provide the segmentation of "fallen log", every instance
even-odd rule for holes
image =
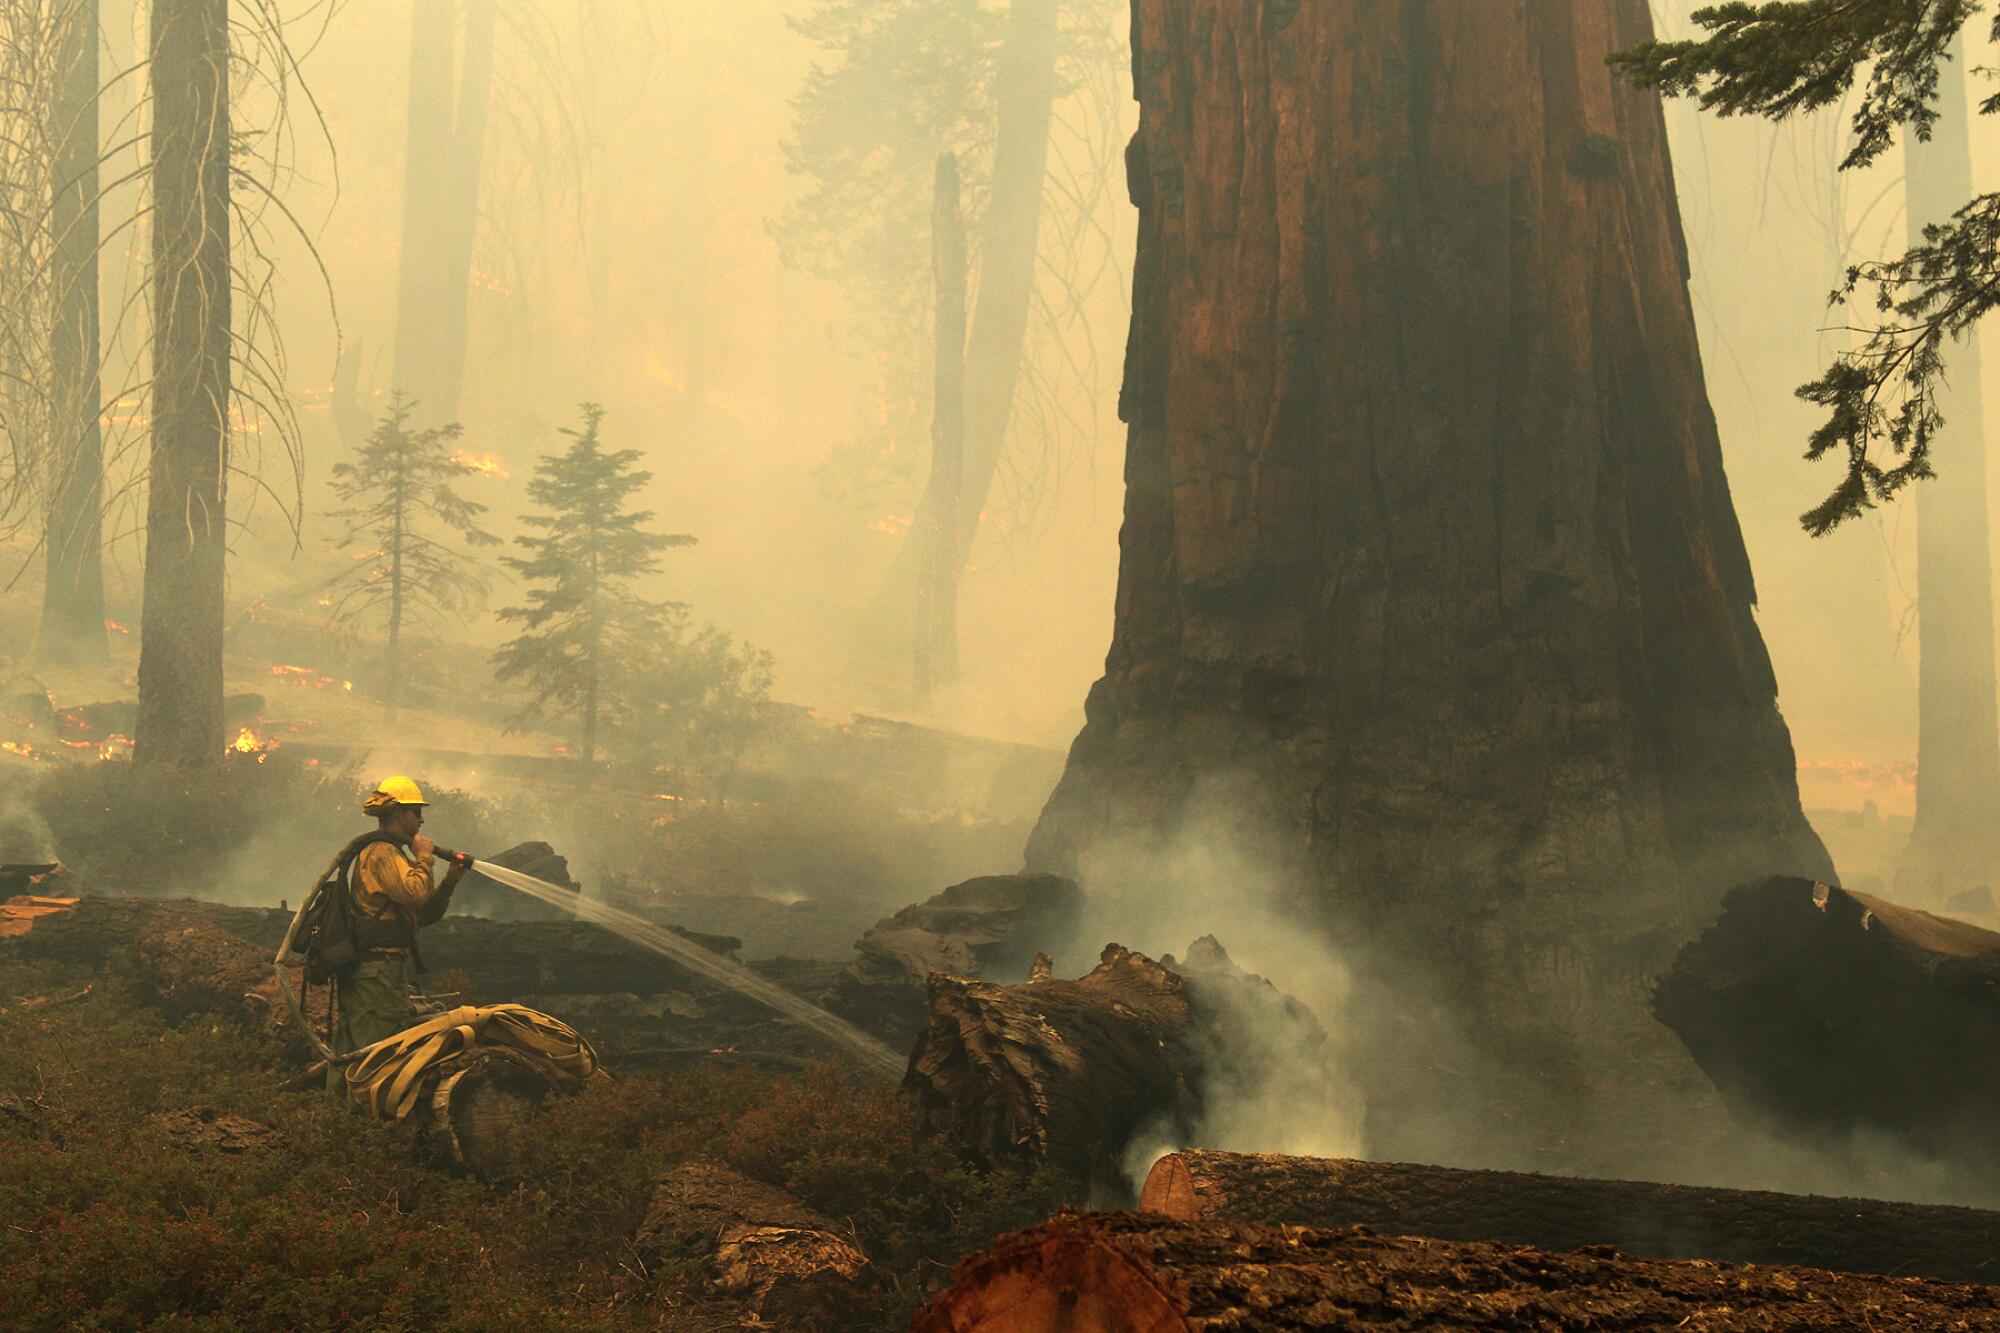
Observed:
[[[1194,1330],[1276,1333],[1292,1330],[1694,1328],[1710,1333],[1759,1331],[2000,1329],[2000,1288],[1807,1270],[1633,1259],[1608,1248],[1563,1255],[1504,1245],[1376,1235],[1363,1228],[1328,1230],[1217,1222],[1187,1223],[1135,1214],[1070,1214],[1008,1237],[957,1264],[951,1286],[916,1315],[911,1333],[1014,1333],[1060,1329],[1067,1333],[1183,1333]]]
[[[869,1280],[869,1259],[826,1220],[783,1192],[714,1163],[696,1162],[671,1167],[659,1178],[634,1244],[644,1261],[655,1266],[664,1261],[695,1261],[705,1265],[710,1290],[741,1305],[746,1313],[777,1327],[805,1330],[848,1328]]]
[[[987,979],[1024,975],[1036,955],[1061,948],[1073,938],[1081,917],[1082,893],[1072,881],[1055,875],[1016,874],[976,878],[951,887],[876,924],[855,944],[856,958],[843,969],[823,1000],[826,1007],[898,1047],[909,1044],[925,1021],[925,986],[932,973]]]
[[[1169,1154],[1154,1164],[1141,1193],[1139,1209],[1179,1220],[1276,1223],[1324,1228],[1362,1224],[1380,1232],[1463,1241],[1488,1241],[1562,1251],[1603,1244],[1646,1258],[1777,1264],[1980,1283],[2000,1281],[2000,1213],[1957,1207],[1417,1165],[1195,1150]]]
[[[929,978],[927,1023],[912,1054],[905,1086],[915,1091],[928,1123],[989,1165],[1054,1166],[1085,1185],[1123,1187],[1122,1157],[1138,1131],[1151,1129],[1183,1139],[1195,1130],[1210,1086],[1256,1069],[1262,1056],[1310,1060],[1325,1037],[1310,1013],[1264,981],[1235,967],[1212,938],[1196,942],[1187,962],[1170,966],[1114,944],[1106,947],[1097,968],[1076,982],[1053,978],[1045,958],[1037,960],[1026,983],[1006,985],[941,974]]]
[[[1992,1109],[2000,1103],[2000,1008],[1994,984],[2000,977],[2000,933],[1808,880],[1775,876],[1731,890],[1715,923],[1682,951],[1654,991],[1653,1012],[1672,1030],[1735,1111],[1774,1122],[1785,1132],[1847,1136],[1857,1129],[1880,1130],[1923,1152],[1993,1164]]]
[[[566,911],[530,898],[474,869],[467,874],[454,894],[454,909],[465,914],[500,921],[561,920]],[[570,876],[567,860],[547,842],[534,841],[518,845],[483,860],[526,874],[573,893],[581,893],[581,885]]]

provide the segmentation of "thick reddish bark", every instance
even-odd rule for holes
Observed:
[[[2000,1276],[2000,1213],[1968,1208],[1622,1180],[1609,1180],[1396,1163],[1192,1150],[1170,1154],[1155,1163],[1146,1180],[1138,1208],[1182,1221],[1256,1222],[1327,1228],[1361,1225],[1389,1234],[1532,1246],[1552,1252],[1605,1244],[1647,1258],[1774,1264],[1986,1284]]]
[[[1704,1330],[1989,1329],[2000,1327],[2000,1293],[1991,1287],[1780,1268],[1637,1260],[1605,1247],[1560,1256],[1512,1246],[1380,1236],[1365,1231],[1170,1221],[1136,1214],[1060,1215],[1044,1226],[1006,1236],[956,1265],[951,1286],[916,1315],[912,1333],[1194,1333],[1198,1330],[1278,1333],[1282,1330],[1700,1329]]]
[[[1754,589],[1705,392],[1661,111],[1655,96],[1614,83],[1604,57],[1651,34],[1645,0],[1518,0],[1514,2],[1134,0],[1134,66],[1142,124],[1127,157],[1140,231],[1122,412],[1131,429],[1114,642],[1065,773],[1029,845],[1028,868],[1092,876],[1091,848],[1111,834],[1163,845],[1199,817],[1244,837],[1324,920],[1444,964],[1468,1009],[1581,1031],[1641,1014],[1646,982],[1733,882],[1779,871],[1825,876],[1831,867],[1799,808],[1791,745],[1753,613]]]

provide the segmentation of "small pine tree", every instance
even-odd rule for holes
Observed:
[[[529,554],[503,561],[530,586],[525,605],[502,610],[499,619],[520,624],[523,632],[493,654],[498,680],[524,682],[533,695],[515,721],[559,715],[579,720],[583,760],[586,767],[595,761],[600,726],[628,713],[634,665],[645,657],[672,607],[643,600],[630,588],[633,580],[656,571],[661,550],[694,545],[694,536],[649,532],[651,512],[628,510],[627,503],[653,474],[632,468],[641,455],[636,449],[605,451],[600,443],[601,406],[584,403],[581,430],[563,429],[570,447],[542,458],[528,493],[544,510],[523,520],[540,533],[515,539]]]
[[[476,526],[486,506],[460,496],[452,484],[476,470],[459,458],[453,446],[463,433],[458,423],[414,432],[407,427],[413,404],[397,395],[351,461],[334,465],[332,492],[349,506],[331,514],[348,525],[339,543],[344,548],[363,542],[367,552],[334,576],[329,585],[334,597],[332,616],[337,625],[383,616],[387,637],[384,698],[393,721],[401,700],[403,632],[408,621],[460,614],[483,599],[488,583],[480,567],[427,529],[447,529],[472,547],[497,545],[500,539]]]
[[[770,652],[735,641],[712,625],[693,631],[686,611],[674,607],[664,619],[653,651],[635,676],[631,713],[619,734],[618,749],[649,771],[662,776],[678,790],[690,782],[704,786],[719,802],[725,802],[744,751],[775,727],[780,712],[769,697],[773,676]]]

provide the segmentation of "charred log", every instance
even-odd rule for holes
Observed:
[[[826,997],[826,1007],[896,1045],[907,1044],[924,1024],[926,980],[935,972],[976,979],[1022,976],[1037,953],[1050,952],[1071,941],[1081,919],[1082,894],[1074,883],[1059,876],[1019,874],[976,878],[954,886],[879,922],[856,943],[857,958],[846,967]]]
[[[830,1222],[781,1191],[713,1163],[697,1162],[672,1167],[658,1181],[634,1244],[646,1262],[695,1261],[706,1266],[711,1290],[742,1305],[747,1313],[776,1326],[804,1330],[846,1328],[869,1277],[869,1260]]]
[[[1974,1153],[1991,1169],[2000,1165],[1991,1145],[1992,1110],[2000,1094],[2000,933],[1805,879],[1774,877],[1735,888],[1712,927],[1683,950],[1655,990],[1654,1009],[1736,1110],[1798,1132],[1846,1135],[1859,1128],[1883,1131],[1925,1152]]]
[[[1185,1150],[1159,1159],[1147,1177],[1138,1207],[1176,1220],[1272,1223],[1327,1228],[1361,1225],[1385,1233],[1461,1241],[1488,1241],[1562,1251],[1603,1244],[1646,1258],[1774,1264],[1984,1283],[2000,1278],[2000,1213],[1964,1208],[1628,1181],[1587,1179],[1418,1165]]]
[[[1272,1053],[1281,1039],[1288,1058],[1309,1058],[1325,1036],[1309,1013],[1265,982],[1236,968],[1211,938],[1190,949],[1190,962],[1175,967],[1110,944],[1093,972],[1076,981],[1056,980],[1040,958],[1026,983],[1005,985],[940,974],[929,979],[929,1019],[912,1055],[906,1086],[916,1090],[928,1121],[986,1163],[1057,1167],[1083,1183],[1118,1180],[1120,1161],[1135,1135],[1144,1128],[1184,1137],[1196,1128],[1211,1081]]]
[[[917,1314],[911,1333],[994,1333],[1057,1328],[1077,1333],[1163,1333],[1227,1329],[1250,1333],[1302,1330],[1697,1327],[1719,1333],[1753,1330],[2000,1328],[2000,1288],[1817,1271],[1632,1259],[1608,1248],[1563,1255],[1504,1245],[1378,1236],[1364,1228],[1326,1230],[1230,1223],[1182,1223],[1140,1214],[1062,1215],[1041,1227],[1003,1237],[991,1250],[960,1261],[951,1287]]]
[[[502,921],[564,920],[564,913],[554,906],[529,898],[473,869],[467,875],[454,894],[454,908],[467,915]],[[582,888],[570,875],[567,861],[548,842],[530,841],[481,859],[526,874],[577,894]]]

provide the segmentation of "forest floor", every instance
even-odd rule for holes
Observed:
[[[249,1033],[208,1015],[172,1022],[117,962],[100,969],[21,961],[0,950],[0,1252],[0,1325],[13,1330],[390,1326],[453,1329],[715,1329],[740,1327],[742,1309],[711,1294],[697,1265],[649,1258],[633,1243],[656,1177],[674,1162],[711,1159],[787,1191],[846,1231],[873,1262],[875,1278],[851,1327],[892,1329],[947,1278],[952,1261],[1003,1231],[1044,1219],[1062,1196],[1052,1179],[970,1173],[947,1145],[925,1136],[891,1085],[828,1063],[801,1071],[693,1066],[665,1078],[619,1075],[555,1106],[535,1123],[536,1140],[519,1177],[485,1184],[442,1169],[410,1128],[367,1120],[321,1092],[282,1092],[284,1077]],[[220,1113],[268,1130],[218,1142],[186,1131]]]

